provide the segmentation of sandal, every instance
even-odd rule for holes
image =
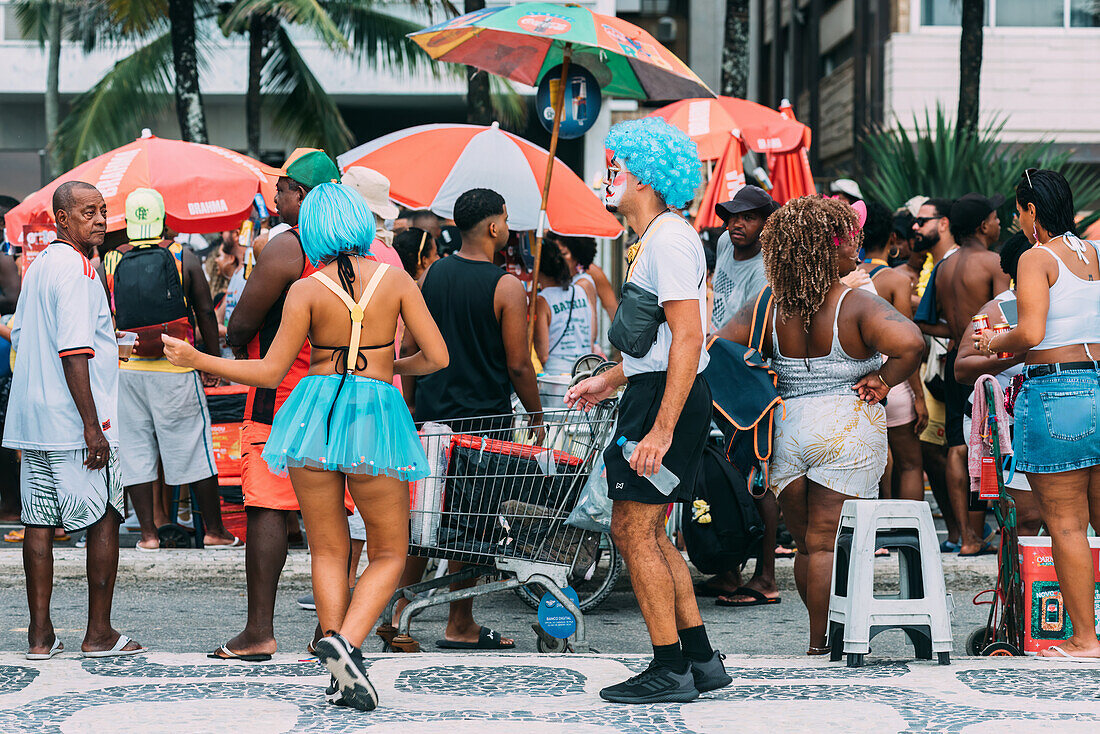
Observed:
[[[831,653],[831,647],[818,647],[810,646],[805,655],[812,656],[819,656],[829,654]]]
[[[731,607],[746,607],[777,604],[781,603],[781,597],[768,597],[760,591],[748,587],[742,586],[730,594],[719,596],[714,603],[718,606]],[[750,597],[750,600],[738,601],[733,601],[731,597],[744,596]]]

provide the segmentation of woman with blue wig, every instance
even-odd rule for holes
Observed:
[[[396,588],[408,553],[409,483],[428,475],[428,463],[407,407],[392,382],[394,375],[425,375],[448,365],[447,348],[414,281],[402,270],[368,259],[376,231],[373,215],[358,192],[337,183],[324,183],[311,190],[301,205],[300,230],[304,254],[319,271],[289,287],[279,331],[263,360],[234,361],[201,354],[187,343],[166,337],[165,354],[174,364],[190,367],[240,383],[272,388],[280,383],[308,337],[312,346],[311,368],[276,414],[263,456],[273,472],[290,475],[306,526],[311,553],[313,588],[319,622],[328,635],[317,643],[316,652],[335,677],[330,699],[367,711],[377,706],[377,695],[366,674],[360,647]],[[352,597],[348,589],[347,568],[350,541],[343,500],[345,484],[366,523],[368,565]],[[422,350],[411,356],[395,360],[393,342],[400,317]]]

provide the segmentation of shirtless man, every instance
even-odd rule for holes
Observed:
[[[925,292],[934,266],[956,249],[949,227],[950,199],[924,197],[917,207],[912,226],[914,232],[910,264],[917,270],[917,306]],[[957,551],[959,547],[960,531],[951,507],[946,479],[946,465],[945,412],[944,403],[923,386],[929,417],[927,426],[920,436],[923,467],[937,503],[943,515],[948,534],[940,549],[946,551]],[[923,374],[926,379],[931,372],[942,370],[942,351],[938,351],[939,356],[931,358],[936,364],[928,363]]]
[[[996,551],[982,543],[982,532],[985,513],[984,507],[968,511],[970,496],[966,440],[963,430],[963,418],[971,389],[957,382],[954,375],[959,342],[966,332],[974,315],[989,301],[1009,287],[1009,278],[1001,269],[999,256],[988,249],[1000,238],[1000,224],[995,210],[1005,201],[1003,196],[987,197],[972,192],[957,200],[950,209],[949,228],[959,248],[937,268],[934,275],[934,292],[931,296],[935,315],[923,304],[917,321],[926,334],[952,339],[945,365],[946,436],[948,449],[947,472],[948,491],[956,519],[963,519],[960,556]]]
[[[914,372],[907,380],[891,388],[886,403],[886,419],[890,459],[881,484],[885,497],[920,501],[924,499],[923,473],[919,435],[928,423],[928,414],[918,372]],[[869,201],[867,220],[863,229],[865,258],[860,268],[868,274],[878,295],[889,303],[905,318],[912,319],[912,304],[911,295],[915,287],[906,275],[889,267],[887,257],[891,242],[897,234],[893,230],[893,215],[884,205],[876,201]],[[897,474],[896,491],[892,477]]]

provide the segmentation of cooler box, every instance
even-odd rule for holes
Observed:
[[[1035,655],[1041,650],[1068,639],[1073,629],[1066,611],[1055,572],[1049,537],[1019,537],[1024,606],[1024,652],[1029,655]],[[1100,634],[1100,570],[1097,571],[1094,602],[1097,613],[1097,633]],[[1089,537],[1094,567],[1100,566],[1100,538]]]
[[[248,387],[241,385],[231,385],[223,387],[205,389],[212,424],[211,428],[213,445],[220,486],[240,486],[242,437],[244,416]]]

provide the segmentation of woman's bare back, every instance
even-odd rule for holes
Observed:
[[[402,304],[402,295],[409,281],[408,275],[389,267],[381,277],[365,309],[359,343],[358,367],[349,373],[389,382],[393,380],[395,351],[394,343]],[[351,312],[341,299],[320,281],[312,277],[303,279],[303,288],[308,288],[308,299],[310,311],[309,340],[312,345],[310,375],[338,374],[344,372],[352,329]],[[376,271],[385,264],[361,257],[350,257],[355,276],[350,297],[357,304]],[[319,270],[343,290],[337,263],[333,261]]]
[[[811,320],[809,334],[804,329],[801,319],[796,315],[785,320],[780,316],[775,320],[780,351],[785,357],[800,358],[815,358],[827,356],[831,352],[833,337],[833,324],[837,303],[847,286],[840,285],[831,289],[822,305]],[[877,352],[865,343],[858,327],[861,310],[867,305],[864,301],[873,296],[858,289],[853,289],[840,305],[840,313],[837,322],[841,345],[846,353],[854,359],[866,359]],[[765,343],[770,351],[770,337]]]

